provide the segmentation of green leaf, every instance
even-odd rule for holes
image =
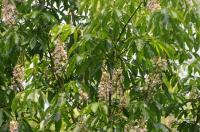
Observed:
[[[92,102],[91,107],[92,112],[96,113],[98,109],[99,105],[99,103],[93,103]]]
[[[1,127],[4,121],[3,113],[3,109],[0,109],[0,127]]]

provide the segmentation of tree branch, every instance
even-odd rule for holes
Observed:
[[[131,16],[126,23],[122,29],[118,38],[117,41],[118,43],[120,40],[122,35],[126,28],[128,24],[131,20],[133,17],[137,12],[140,8],[143,2],[140,2],[139,6],[138,6],[134,12],[133,12]]]

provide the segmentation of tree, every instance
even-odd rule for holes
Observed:
[[[200,131],[200,114],[199,47],[200,31],[199,0],[193,0],[109,0],[1,0],[0,43],[0,131],[59,131],[123,131],[127,132],[136,131],[173,131],[194,132]]]

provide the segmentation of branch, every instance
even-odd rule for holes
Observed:
[[[119,36],[117,40],[117,42],[119,42],[123,33],[125,30],[128,24],[131,20],[133,17],[137,12],[140,8],[143,2],[140,2],[139,6],[138,6],[134,12],[133,12],[131,16],[126,23],[122,29],[122,31],[121,31]]]

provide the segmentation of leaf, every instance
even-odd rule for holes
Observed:
[[[55,122],[55,130],[56,132],[60,132],[62,124],[62,120],[57,121],[59,122]]]
[[[99,103],[93,103],[92,102],[91,107],[92,112],[96,113],[98,109],[99,105]]]
[[[1,110],[0,108],[0,127],[1,127],[4,121],[3,112],[2,108]]]
[[[24,127],[25,130],[23,131],[29,132],[33,132],[31,125],[24,119],[23,118],[23,123],[22,123],[25,128]]]

